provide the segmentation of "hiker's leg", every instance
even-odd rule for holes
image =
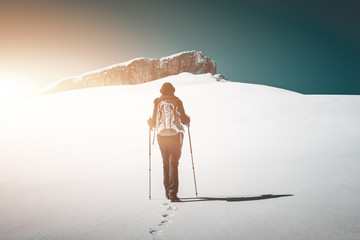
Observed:
[[[178,167],[179,161],[181,154],[181,145],[177,144],[178,145],[172,145],[171,148],[169,162],[169,190],[173,190],[177,195],[178,189]]]
[[[168,145],[165,138],[159,138],[158,140],[161,153],[163,161],[163,182],[166,193],[168,193],[169,189],[169,171],[170,153],[169,149],[167,145]]]

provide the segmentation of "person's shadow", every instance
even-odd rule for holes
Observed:
[[[288,194],[276,195],[270,194],[266,194],[264,195],[255,196],[249,197],[204,197],[184,198],[180,198],[181,202],[189,202],[208,201],[223,201],[232,202],[249,201],[264,200],[268,199],[284,197],[289,197],[294,195],[292,194]]]

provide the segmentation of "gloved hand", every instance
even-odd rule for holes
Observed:
[[[151,130],[155,127],[155,123],[154,119],[153,119],[150,117],[147,122]]]
[[[182,120],[183,124],[187,126],[191,125],[190,124],[190,117],[187,115],[186,114]]]

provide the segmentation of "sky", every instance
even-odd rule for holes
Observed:
[[[105,67],[139,57],[150,57],[157,58],[188,50],[200,50],[217,62],[218,71],[232,81],[261,84],[282,88],[307,94],[360,94],[360,24],[360,4],[353,1],[312,1],[306,0],[298,1],[284,0],[264,1],[256,0],[182,1],[146,0],[118,1],[72,0],[54,1],[28,0],[8,1],[0,0],[0,103],[28,96],[34,96],[43,88],[60,79]]]

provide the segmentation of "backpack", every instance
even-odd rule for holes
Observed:
[[[157,113],[156,126],[157,134],[161,136],[170,136],[177,135],[179,132],[184,133],[184,128],[182,124],[181,123],[180,114],[178,111],[177,99],[173,98],[168,98],[170,99],[161,100],[158,104]]]

